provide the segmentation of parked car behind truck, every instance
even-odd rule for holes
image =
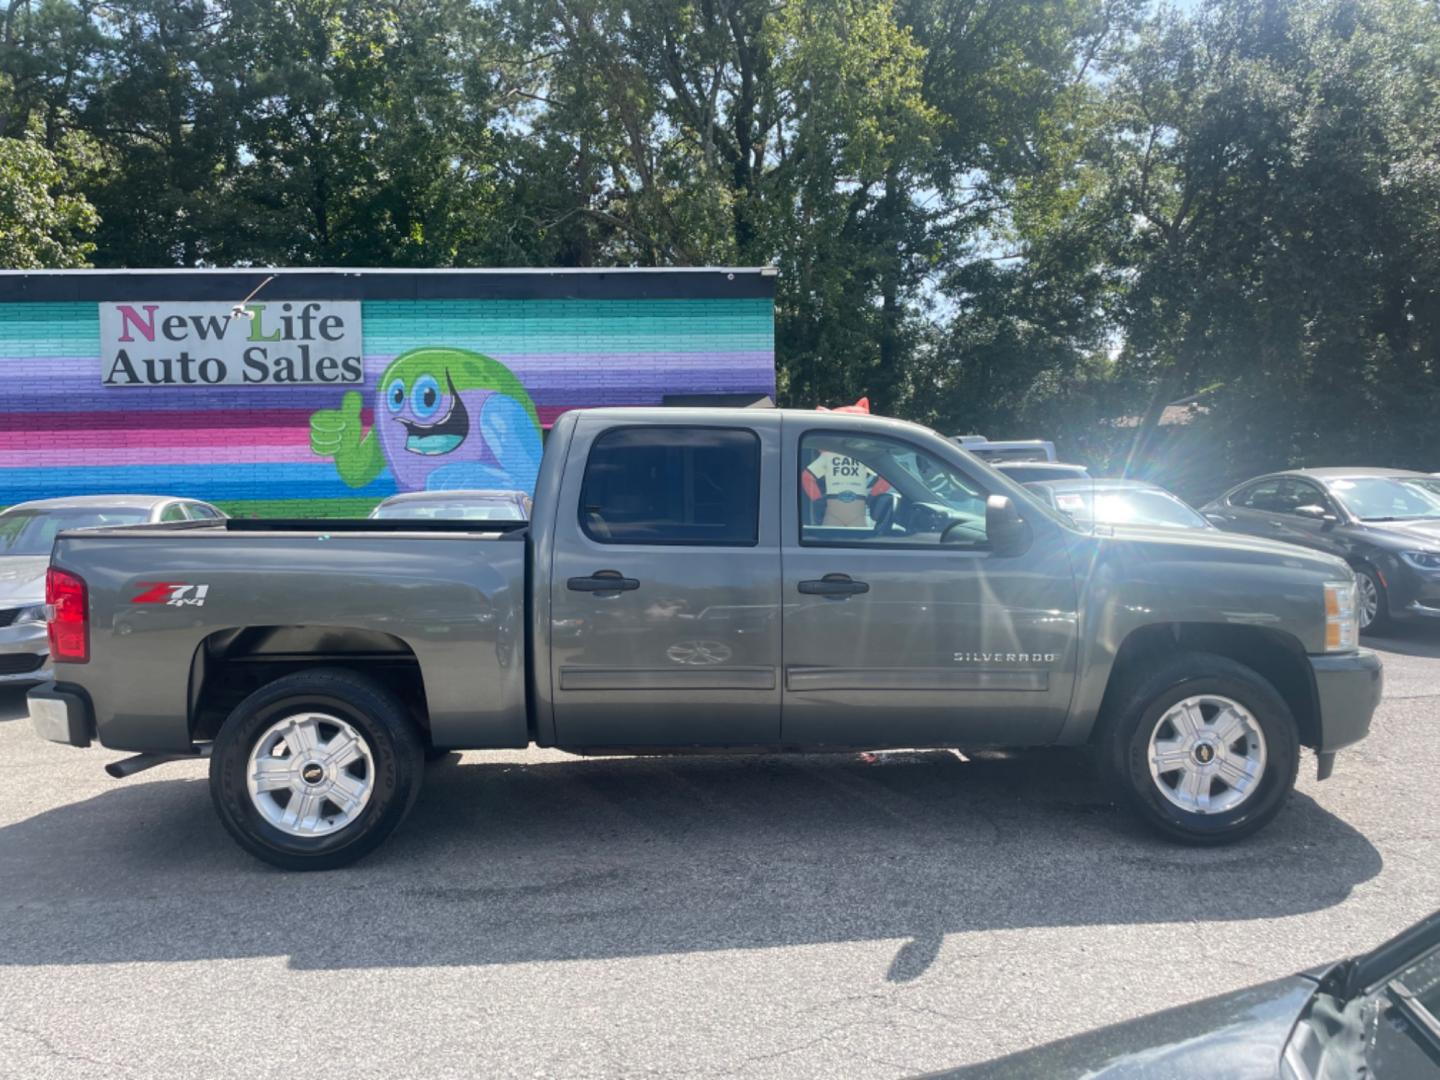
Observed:
[[[1065,513],[1080,527],[1090,529],[1097,525],[1120,525],[1153,527],[1214,529],[1207,519],[1177,496],[1162,487],[1143,481],[1123,479],[1087,479],[1026,482],[1026,486],[1046,503]]]
[[[1201,509],[1217,527],[1313,548],[1343,558],[1357,573],[1361,632],[1383,632],[1396,622],[1440,619],[1440,480],[1427,474],[1397,469],[1337,467],[1295,470],[1267,475],[1241,484]]]
[[[510,490],[478,490],[458,489],[402,493],[386,498],[370,512],[371,519],[417,519],[479,521],[500,520],[523,521],[530,519],[531,499],[525,492]]]
[[[38,500],[16,504],[0,513],[0,684],[31,684],[51,678],[45,622],[45,574],[55,537],[64,530],[155,522],[221,518],[225,515],[208,503],[166,496],[130,495],[102,495]]]
[[[396,827],[420,789],[424,749],[554,746],[572,751],[819,750],[896,747],[1093,746],[1109,782],[1152,827],[1180,842],[1219,844],[1252,833],[1279,812],[1295,779],[1301,744],[1315,748],[1325,777],[1338,750],[1365,736],[1382,686],[1378,657],[1356,647],[1353,574],[1338,558],[1210,530],[1123,530],[1090,536],[943,437],[912,424],[866,416],[785,411],[600,409],[561,416],[547,442],[530,523],[232,522],[63,533],[48,572],[57,679],[29,696],[36,729],[54,741],[141,751],[115,772],[209,752],[211,793],[224,825],[247,851],[278,865],[300,869],[344,865],[371,849]],[[883,515],[836,524],[802,513],[811,464],[842,457],[891,503]]]

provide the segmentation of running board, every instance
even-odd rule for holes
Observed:
[[[103,767],[107,774],[116,779],[124,779],[159,765],[176,761],[190,761],[208,758],[211,753],[211,744],[203,744],[193,753],[144,753],[107,764]]]

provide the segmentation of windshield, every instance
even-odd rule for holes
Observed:
[[[1326,486],[1351,514],[1364,521],[1378,521],[1440,518],[1440,480],[1426,477],[1354,477],[1331,480]]]
[[[378,507],[373,516],[378,519],[481,520],[525,520],[525,515],[517,502],[497,500],[493,502],[447,502],[441,503],[423,502],[399,503]]]
[[[1076,524],[1086,527],[1097,524],[1118,525],[1136,525],[1181,528],[1208,528],[1208,523],[1200,514],[1177,497],[1161,490],[1124,490],[1120,491],[1065,491],[1054,493],[1057,508],[1069,514]]]
[[[147,510],[139,508],[88,508],[71,510],[18,510],[0,514],[0,555],[14,556],[27,555],[49,555],[56,535],[65,530],[136,524],[145,522],[149,515]]]

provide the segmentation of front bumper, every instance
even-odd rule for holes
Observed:
[[[48,682],[30,690],[27,696],[29,711],[36,733],[44,739],[77,747],[88,747],[95,737],[95,722],[89,701],[82,693]]]
[[[1383,573],[1388,595],[1390,617],[1399,620],[1420,620],[1440,618],[1440,571],[1420,570],[1403,562],[1396,556],[1391,567]]]
[[[1383,669],[1379,656],[1371,650],[1361,649],[1354,653],[1309,656],[1315,682],[1318,717],[1318,742],[1315,748],[1322,759],[1322,771],[1325,771],[1325,757],[1364,738],[1368,732],[1383,689]]]
[[[0,629],[0,685],[46,681],[54,676],[50,666],[47,630],[45,623],[19,623]]]

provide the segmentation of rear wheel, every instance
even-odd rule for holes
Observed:
[[[1254,833],[1278,813],[1294,787],[1300,750],[1295,722],[1285,702],[1270,683],[1253,670],[1226,658],[1202,652],[1177,655],[1131,684],[1101,725],[1098,748],[1105,774],[1150,826],[1173,840],[1198,845],[1226,844]]]
[[[399,824],[417,797],[423,769],[422,743],[404,708],[385,687],[344,669],[318,669],[282,677],[248,696],[229,716],[215,740],[210,767],[211,796],[225,829],[250,853],[283,869],[333,869],[355,861],[378,845]]]

